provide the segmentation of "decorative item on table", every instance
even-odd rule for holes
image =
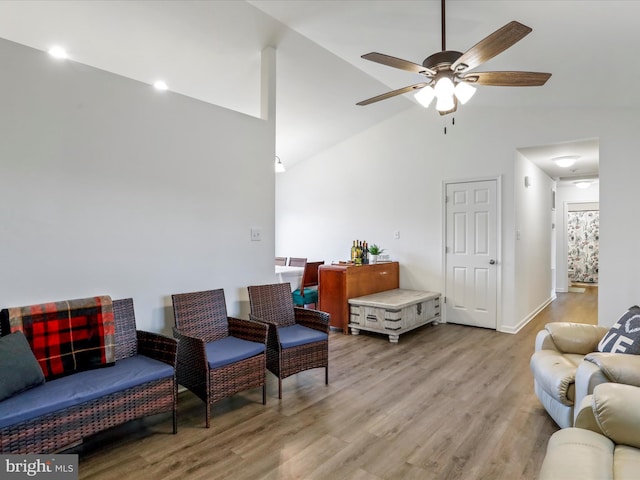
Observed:
[[[351,249],[351,261],[356,265],[369,264],[369,254],[368,245],[366,241],[354,240]]]
[[[370,255],[371,256],[370,261],[371,264],[375,264],[378,262],[378,258],[380,254],[381,254],[386,250],[381,248],[375,244],[372,244],[369,248],[368,250]]]

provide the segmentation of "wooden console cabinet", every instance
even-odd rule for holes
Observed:
[[[341,329],[346,334],[348,333],[349,313],[348,299],[399,288],[399,262],[384,262],[380,263],[357,266],[353,265],[320,265],[319,270],[319,298],[318,309],[330,314],[330,326]]]

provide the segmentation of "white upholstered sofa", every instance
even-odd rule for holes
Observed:
[[[576,385],[576,376],[578,368],[586,356],[597,350],[598,343],[607,332],[608,328],[591,325],[565,322],[548,323],[537,335],[535,345],[535,351],[530,360],[530,365],[534,379],[534,390],[542,404],[553,419],[561,428],[572,427],[574,419],[574,405],[579,403],[579,399],[591,392],[597,381],[586,380],[591,389]],[[598,379],[605,380],[601,375]]]
[[[596,386],[592,395],[586,395],[576,409],[575,427],[562,429],[553,434],[548,443],[546,455],[539,474],[539,480],[634,480],[640,478],[640,400],[640,387],[613,383],[605,383]]]
[[[610,382],[631,385],[640,387],[640,354],[630,354],[637,352],[638,344],[629,347],[610,345],[621,343],[618,339],[623,339],[627,346],[631,345],[632,339],[623,335],[629,335],[628,330],[640,330],[636,322],[640,317],[637,307],[633,306],[611,329],[599,326],[565,322],[549,323],[537,334],[534,354],[531,358],[530,364],[534,379],[534,390],[544,407],[557,424],[562,428],[572,427],[577,413],[574,407],[580,405],[583,398],[591,394],[597,385]],[[610,353],[598,352],[599,345],[602,350],[608,342],[610,350],[628,352],[626,353]]]

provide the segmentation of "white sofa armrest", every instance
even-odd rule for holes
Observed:
[[[640,409],[637,408],[640,403],[640,387],[615,383],[607,383],[596,386],[592,398],[592,407],[595,419],[602,433],[618,445],[626,445],[636,448],[640,448]]]
[[[537,480],[596,480],[611,479],[613,470],[613,454],[615,446],[613,442],[602,435],[578,428],[565,428],[554,433],[548,443],[546,455]]]
[[[574,427],[589,430],[603,435],[603,433],[598,424],[592,407],[593,401],[593,395],[588,395],[581,399],[580,405],[576,403]]]
[[[640,387],[640,355],[636,355],[617,353],[606,353],[594,352],[585,357],[586,361],[596,365],[611,382],[619,383],[623,384],[636,386]]]
[[[575,378],[575,406],[580,407],[584,399],[592,394],[596,385],[612,382],[599,367],[597,364],[587,361],[582,361],[577,368]],[[574,409],[574,424],[579,414],[579,409]],[[589,399],[589,409],[591,404]]]
[[[538,331],[536,336],[535,343],[535,351],[546,350],[553,350],[560,352],[554,343],[549,331],[545,329]]]

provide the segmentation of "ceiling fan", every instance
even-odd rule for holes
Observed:
[[[375,52],[362,55],[364,59],[392,67],[420,74],[426,77],[425,81],[375,96],[357,103],[362,106],[414,91],[416,99],[426,108],[434,98],[437,98],[436,108],[442,116],[456,111],[458,102],[465,104],[475,92],[473,85],[504,86],[542,86],[551,77],[550,73],[515,71],[502,71],[470,72],[475,68],[509,48],[530,33],[532,29],[516,21],[510,22],[483,39],[464,53],[446,49],[445,28],[445,0],[441,0],[442,51],[433,54],[426,58],[421,65],[406,60]]]

